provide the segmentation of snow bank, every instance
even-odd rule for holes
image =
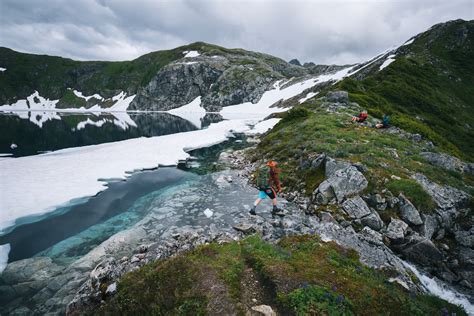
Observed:
[[[97,99],[101,101],[105,100],[105,98],[104,98],[98,94],[96,94],[89,96],[84,96],[83,93],[76,90],[73,90],[73,92],[77,97],[85,99],[87,101],[92,98],[93,98]]]
[[[225,118],[233,118],[233,114],[252,113],[260,116],[261,119],[272,113],[287,111],[289,108],[271,108],[272,105],[281,100],[287,100],[296,96],[302,93],[306,90],[320,83],[332,81],[336,82],[349,75],[349,72],[354,68],[351,66],[332,74],[326,74],[299,82],[295,84],[282,88],[285,82],[281,81],[276,82],[273,87],[274,89],[267,91],[263,94],[260,100],[255,104],[248,102],[236,105],[224,107],[220,113]]]
[[[6,267],[7,265],[8,259],[8,255],[11,249],[11,248],[10,244],[3,244],[5,245],[0,245],[0,275]]]
[[[206,112],[204,108],[201,105],[201,95],[190,102],[190,103],[175,109],[170,110],[167,112],[173,115],[178,116],[190,122],[197,127],[201,129],[201,119],[205,116]]]
[[[200,56],[200,53],[197,51],[184,51],[183,54],[185,54],[184,58],[190,58]]]
[[[92,196],[106,188],[106,183],[97,179],[126,178],[130,171],[155,168],[160,164],[165,165],[173,165],[189,156],[183,149],[194,149],[217,144],[226,140],[229,131],[244,132],[249,129],[247,125],[247,120],[233,120],[211,124],[207,129],[149,138],[139,138],[110,143],[59,150],[40,155],[0,160],[0,173],[2,177],[0,184],[0,215],[0,231],[14,224],[16,219],[27,216],[37,216],[51,211],[56,207],[65,204],[74,199],[81,197]]]
[[[281,119],[277,118],[274,118],[263,121],[262,121],[257,124],[250,130],[244,133],[247,135],[251,135],[262,134],[266,132],[275,126]]]
[[[23,111],[56,111],[56,106],[59,100],[50,100],[39,95],[38,91],[36,91],[25,99],[19,100],[13,104],[0,106],[0,111],[6,112]],[[80,113],[87,112],[106,112],[125,111],[136,95],[132,95],[127,97],[125,92],[122,92],[110,99],[115,102],[110,108],[102,108],[97,104],[90,108],[75,108],[57,109],[61,112],[76,112]],[[73,93],[77,96],[87,100],[93,97],[105,101],[106,99],[97,94],[90,96],[83,96],[81,92],[73,90]]]
[[[395,58],[393,58],[397,55],[391,54],[393,55],[389,55],[386,60],[385,60],[379,68],[379,70],[381,70],[385,68],[391,64],[391,63],[395,61]]]
[[[414,38],[413,38],[409,40],[402,45],[400,46],[404,46],[412,44],[414,42]]]
[[[413,272],[423,285],[430,293],[447,301],[453,304],[460,305],[466,310],[469,315],[474,315],[474,305],[470,303],[467,297],[451,289],[447,288],[447,286],[436,280],[427,276],[422,273],[413,265],[403,261],[404,265]]]
[[[3,72],[7,70],[6,68],[0,67],[0,72]]]
[[[310,92],[303,98],[299,99],[299,103],[301,104],[317,95],[319,92]]]

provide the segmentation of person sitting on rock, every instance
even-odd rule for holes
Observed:
[[[390,117],[387,115],[385,113],[382,120],[383,121],[376,124],[375,127],[379,129],[383,128],[387,128],[390,127]]]
[[[353,116],[351,120],[353,122],[358,122],[360,123],[365,122],[368,117],[367,110],[364,110],[360,112],[358,116]]]
[[[249,213],[256,216],[256,208],[264,198],[269,197],[272,201],[273,208],[272,211],[272,215],[277,215],[281,216],[284,215],[282,210],[278,208],[277,203],[277,193],[281,192],[281,186],[279,178],[279,171],[276,167],[277,163],[273,161],[268,161],[266,165],[259,168],[256,173],[256,184],[259,191],[258,197],[249,212]]]

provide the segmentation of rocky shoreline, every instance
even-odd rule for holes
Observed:
[[[1,277],[2,301],[10,302],[2,307],[2,313],[15,314],[62,314],[75,315],[100,305],[109,296],[115,294],[117,282],[123,274],[135,270],[148,263],[173,256],[211,242],[224,243],[241,239],[256,232],[265,240],[273,242],[286,235],[318,234],[324,242],[332,240],[345,247],[356,249],[362,262],[373,268],[393,270],[395,275],[388,281],[396,282],[408,290],[420,293],[428,291],[423,285],[414,281],[412,273],[395,252],[400,252],[414,262],[419,258],[435,261],[448,250],[433,250],[434,244],[421,236],[402,220],[393,219],[386,228],[375,210],[389,203],[401,205],[410,224],[419,223],[422,217],[416,215],[410,202],[401,196],[389,198],[387,194],[376,196],[356,196],[366,185],[362,167],[334,160],[329,157],[320,158],[313,164],[326,163],[327,176],[312,198],[305,197],[296,192],[286,192],[279,201],[286,212],[286,216],[273,218],[264,206],[257,210],[258,216],[249,215],[247,210],[255,197],[256,191],[249,182],[250,176],[257,164],[248,162],[244,150],[221,152],[218,163],[226,170],[204,176],[195,184],[184,187],[173,195],[151,206],[153,211],[133,227],[115,235],[88,254],[65,269],[55,265],[50,258],[32,258],[10,264]],[[341,208],[349,216],[349,220],[328,210],[315,213],[316,202],[337,205],[338,197],[341,202]],[[32,298],[27,301],[13,298],[20,290],[20,285],[28,288],[22,292]],[[423,216],[424,231],[433,235],[435,231],[426,225],[430,222]],[[450,197],[453,192],[448,190],[445,197]]]

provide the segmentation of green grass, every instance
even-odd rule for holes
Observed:
[[[242,241],[222,245],[212,244],[199,247],[195,250],[170,259],[157,261],[128,274],[119,282],[117,294],[109,299],[98,309],[90,313],[97,314],[207,315],[215,303],[241,311],[243,286],[240,282],[246,266],[250,268],[260,277],[262,289],[271,299],[270,305],[283,314],[298,315],[414,315],[441,314],[443,310],[461,315],[466,315],[462,309],[438,298],[432,296],[409,293],[397,285],[385,281],[394,272],[374,270],[361,264],[355,251],[343,248],[332,242],[328,243],[321,242],[318,236],[303,236],[285,237],[276,245],[268,243],[253,235]],[[224,294],[214,289],[225,287],[228,291]]]
[[[411,201],[418,210],[424,213],[433,213],[435,206],[434,202],[429,194],[424,190],[422,186],[412,179],[401,179],[392,181],[387,184],[387,188],[395,195],[402,193]]]
[[[324,170],[300,170],[299,165],[300,159],[309,160],[324,152],[331,157],[356,162],[360,162],[367,167],[368,171],[365,175],[370,185],[370,192],[384,189],[386,185],[384,178],[391,182],[392,175],[405,179],[409,179],[413,173],[422,173],[432,180],[442,184],[447,184],[473,194],[474,178],[470,175],[453,172],[431,165],[418,154],[424,150],[422,143],[416,143],[399,135],[389,134],[385,131],[350,123],[350,116],[357,113],[344,113],[337,114],[329,113],[319,107],[319,101],[313,101],[293,109],[283,116],[282,120],[265,136],[255,150],[249,152],[249,157],[252,161],[272,159],[279,162],[283,187],[287,190],[304,190],[308,196],[313,192],[324,179]],[[429,209],[431,200],[422,201],[408,190],[407,196],[416,200],[415,204],[421,205],[422,209]],[[427,196],[423,193],[422,198]]]

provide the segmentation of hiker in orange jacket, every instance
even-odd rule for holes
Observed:
[[[279,171],[276,167],[277,163],[273,161],[268,161],[265,166],[257,171],[256,183],[259,190],[259,194],[257,198],[249,212],[249,213],[253,215],[257,215],[255,211],[260,202],[268,196],[272,201],[273,208],[272,209],[272,215],[283,215],[283,211],[277,207],[277,193],[281,192],[281,184],[278,176]]]

